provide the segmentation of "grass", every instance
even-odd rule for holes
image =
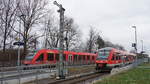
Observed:
[[[150,66],[150,63],[145,63],[140,65],[138,66]]]
[[[105,78],[102,80],[94,84],[150,84],[150,68],[134,68],[136,69],[132,69],[128,71],[120,73],[121,74],[114,75],[107,78]],[[144,64],[139,66],[150,66],[150,62],[149,64]]]

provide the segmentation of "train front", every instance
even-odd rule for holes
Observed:
[[[112,49],[113,48],[105,47],[107,48],[103,48],[99,50],[98,51],[98,55],[96,61],[96,70],[102,70],[100,71],[107,70],[111,70],[112,68],[107,66],[109,63],[110,53]]]
[[[32,50],[34,51],[27,51],[29,52],[26,56],[24,61],[22,61],[22,64],[25,65],[29,65],[33,64],[32,61],[37,52],[37,50]]]

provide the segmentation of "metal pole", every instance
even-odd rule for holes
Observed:
[[[135,25],[135,37],[136,47],[135,45],[136,52],[137,54],[137,30]]]
[[[20,66],[20,45],[18,45],[18,60],[17,65]],[[21,27],[21,20],[20,18],[19,30],[20,34],[19,32],[19,41],[20,43],[20,39]],[[21,17],[21,16],[20,15],[20,17]]]
[[[21,77],[20,66],[20,45],[18,45],[18,61],[17,66],[19,67],[17,67],[19,75],[18,78],[18,84],[22,83],[21,82],[21,78],[19,77]],[[21,19],[20,19],[19,30],[19,41],[20,43],[20,39],[21,27]],[[22,16],[21,14],[20,18],[23,17]]]
[[[143,51],[143,40],[141,40],[142,46],[142,53]]]
[[[65,9],[63,8],[61,4],[59,4],[55,1],[54,0],[54,5],[57,5],[59,8],[58,12],[60,13],[60,26],[59,30],[60,34],[59,37],[60,35],[59,46],[59,59],[60,57],[59,64],[59,73],[58,71],[59,75],[58,74],[59,78],[60,79],[65,79],[64,70],[63,56],[64,48],[64,44],[63,46],[64,40],[64,35],[63,37],[64,29],[64,13]]]
[[[138,52],[137,47],[137,31],[136,26],[133,26],[131,27],[135,29],[135,45],[136,43],[135,48],[136,54],[137,56],[137,50]],[[136,55],[136,64],[138,59]]]

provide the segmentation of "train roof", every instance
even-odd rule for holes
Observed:
[[[94,53],[90,53],[84,52],[80,52],[68,51],[64,50],[64,54],[68,53],[69,55],[69,53],[72,54],[85,55],[97,55]],[[57,49],[41,49],[37,52],[45,52],[45,51],[49,53],[59,53],[59,50]]]
[[[108,47],[104,47],[106,48],[102,48],[97,51],[102,50],[111,50],[116,48]]]
[[[127,52],[127,51],[120,50],[110,47],[104,47],[106,48],[102,48],[97,51],[104,50],[112,50],[117,53],[120,53],[125,55],[129,55],[136,56],[136,54]]]

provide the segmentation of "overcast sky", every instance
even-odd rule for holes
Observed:
[[[150,46],[149,48],[150,42],[150,0],[56,0],[60,3],[61,3],[66,10],[65,13],[65,15],[72,17],[79,26],[79,27],[84,35],[85,39],[88,32],[89,28],[90,25],[95,27],[98,31],[101,31],[102,36],[106,39],[114,43],[117,43],[122,45],[128,50],[132,49],[131,48],[131,43],[135,42],[134,41],[134,29],[130,26],[135,25],[136,25],[137,29],[138,39],[138,46],[140,49],[141,51],[141,40],[143,40],[144,44],[144,49],[149,50],[150,50]]]

